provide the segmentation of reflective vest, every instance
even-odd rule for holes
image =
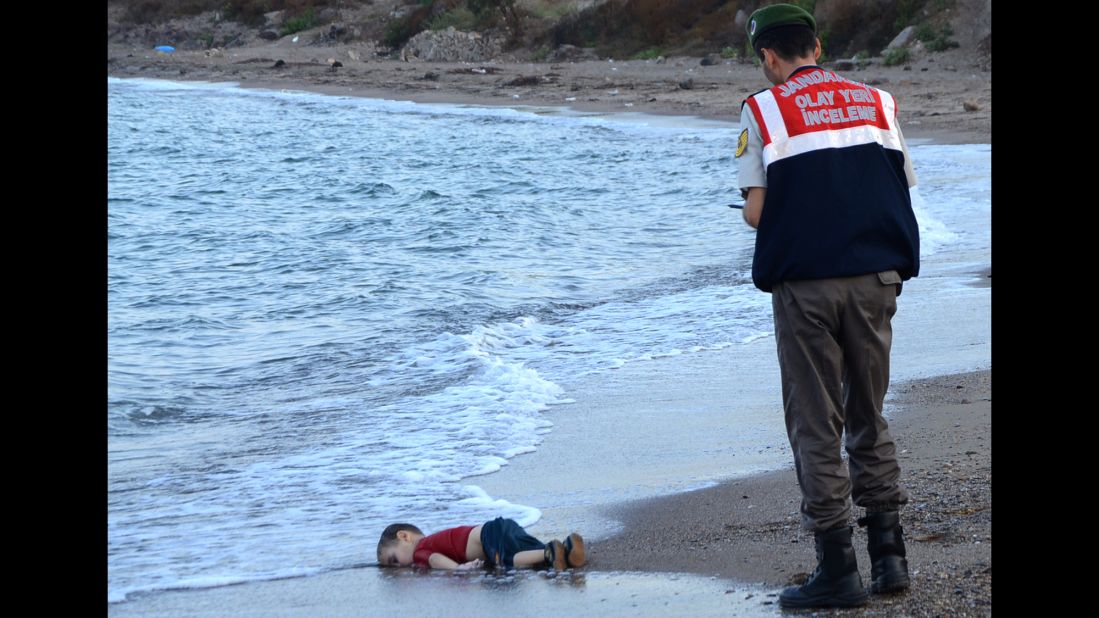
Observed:
[[[786,82],[749,97],[746,102],[760,125],[763,162],[767,177],[767,191],[756,238],[752,277],[758,288],[769,292],[774,283],[789,280],[833,278],[896,270],[905,281],[919,273],[919,230],[912,208],[904,166],[903,139],[896,126],[896,104],[889,93],[847,79],[818,67],[805,67],[794,72]]]

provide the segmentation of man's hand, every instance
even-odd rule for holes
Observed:
[[[754,228],[758,228],[763,206],[766,189],[765,187],[749,187],[746,199],[742,214],[747,224]]]

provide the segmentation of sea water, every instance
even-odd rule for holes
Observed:
[[[570,398],[563,383],[654,358],[743,345],[772,334],[769,296],[753,288],[750,273],[754,234],[736,211],[735,125],[638,115],[580,114],[557,109],[516,109],[431,105],[210,84],[108,78],[108,601],[121,601],[133,592],[221,584],[315,573],[370,562],[381,527],[408,520],[427,530],[503,515],[528,525],[539,519],[539,509],[486,494],[476,480],[537,447],[552,425],[545,410]],[[913,196],[921,228],[924,275],[949,280],[941,294],[978,294],[951,275],[989,266],[991,146],[923,146],[914,140],[910,148],[922,184]],[[939,370],[962,371],[981,363],[952,355]]]

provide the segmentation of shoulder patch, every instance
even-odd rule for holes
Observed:
[[[737,158],[741,157],[744,153],[746,151],[749,139],[749,131],[746,127],[740,134],[738,138],[737,148],[734,156]]]

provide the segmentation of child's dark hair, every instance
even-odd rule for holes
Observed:
[[[755,52],[761,61],[763,60],[762,49],[769,48],[785,61],[791,61],[797,58],[803,58],[812,54],[816,44],[816,36],[813,30],[804,25],[797,24],[776,27],[761,34],[757,39],[753,47]]]
[[[401,531],[407,531],[422,535],[423,533],[419,528],[413,525],[405,523],[390,524],[383,532],[377,547],[377,561],[382,564],[382,555],[386,548],[397,542],[397,533]]]

